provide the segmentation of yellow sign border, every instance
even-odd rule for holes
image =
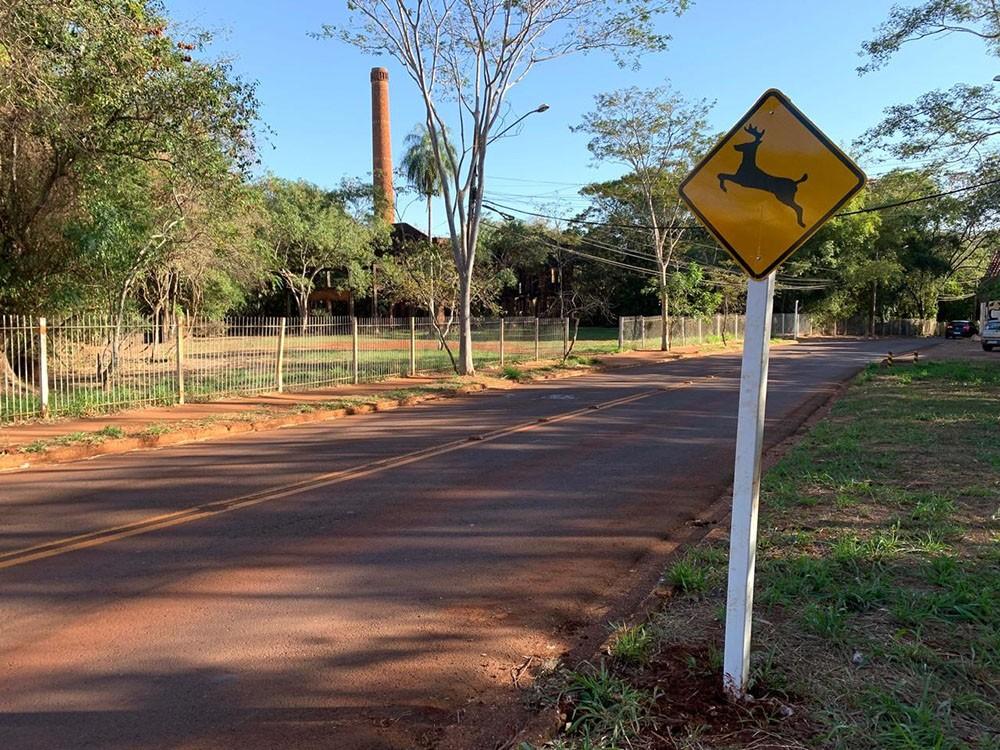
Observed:
[[[750,277],[759,280],[764,279],[798,249],[848,201],[867,184],[867,175],[807,117],[798,109],[784,93],[774,87],[764,92],[746,113],[697,164],[679,186],[678,191],[681,197],[698,219],[715,238],[739,264]],[[785,250],[761,273],[754,272],[740,255],[702,213],[686,194],[684,188],[718,152],[736,135],[741,131],[768,98],[774,96],[780,103],[858,178],[857,184],[851,189],[824,215],[804,231],[802,235]]]

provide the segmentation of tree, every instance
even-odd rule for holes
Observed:
[[[595,110],[585,115],[583,123],[571,129],[591,135],[587,146],[595,161],[622,164],[630,170],[627,185],[634,188],[643,208],[642,215],[649,231],[649,249],[657,263],[661,321],[661,350],[669,349],[669,319],[670,267],[684,238],[684,229],[678,227],[688,213],[676,189],[706,144],[707,115],[712,105],[704,100],[690,102],[665,85],[645,91],[634,87],[595,96]]]
[[[425,126],[419,124],[416,129],[407,136],[405,141],[407,147],[400,164],[403,173],[411,187],[426,200],[427,216],[427,237],[429,242],[433,242],[432,227],[432,199],[442,194],[442,178],[435,160],[432,140]],[[447,161],[454,161],[456,157],[453,151],[445,156]]]
[[[474,373],[471,336],[472,288],[486,180],[488,146],[514,129],[524,117],[509,121],[508,95],[539,64],[576,53],[609,49],[619,60],[634,59],[640,51],[664,49],[668,38],[654,30],[655,17],[667,11],[682,12],[688,0],[468,0],[458,3],[447,0],[352,0],[349,6],[356,24],[342,28],[325,26],[324,35],[339,38],[371,54],[389,54],[400,63],[420,91],[435,160],[440,175],[452,253],[459,280],[460,373]],[[454,121],[449,129],[444,106],[453,106]]]
[[[30,311],[68,291],[78,277],[76,246],[64,230],[76,220],[88,220],[80,198],[94,186],[83,184],[94,174],[141,164],[165,165],[188,177],[217,178],[220,170],[246,171],[253,161],[253,127],[258,109],[253,87],[234,77],[226,64],[196,60],[193,56],[210,40],[206,34],[179,40],[169,36],[161,4],[153,0],[68,0],[59,3],[17,2],[0,5],[0,219],[0,303],[8,309]]]
[[[947,183],[928,170],[897,169],[871,181],[866,191],[853,200],[846,215],[831,219],[783,269],[784,275],[801,278],[805,283],[826,281],[825,288],[814,293],[812,309],[833,320],[862,315],[868,320],[869,334],[875,336],[877,320],[889,317],[935,318],[942,300],[972,297],[987,259],[997,245],[995,185],[925,201],[918,198],[939,193]],[[864,208],[881,210],[856,213]]]
[[[861,140],[866,143],[885,147],[901,158],[932,156],[948,161],[962,162],[971,157],[979,158],[985,150],[992,150],[990,142],[1000,131],[1000,99],[991,83],[959,82],[947,91],[932,91],[922,95],[913,103],[893,105],[887,109],[884,120],[866,133]],[[876,36],[862,45],[863,52],[868,56],[868,62],[857,70],[862,74],[884,67],[904,45],[927,38],[955,34],[964,34],[982,40],[991,56],[1000,56],[1000,6],[991,0],[926,0],[914,7],[894,6],[885,22],[876,31]]]
[[[401,168],[410,186],[425,198],[427,211],[427,238],[428,246],[423,258],[428,264],[428,294],[421,298],[421,304],[427,299],[429,313],[436,323],[440,313],[437,304],[439,298],[435,289],[435,277],[442,265],[439,248],[435,246],[433,235],[432,206],[432,199],[442,194],[442,179],[434,155],[433,143],[425,126],[420,125],[405,138],[408,145],[401,162]],[[455,161],[456,157],[453,150],[446,154],[447,161]]]
[[[273,271],[280,277],[295,300],[303,327],[308,323],[308,298],[314,288],[316,278],[325,270],[350,270],[370,266],[377,243],[384,242],[387,230],[374,222],[362,223],[347,213],[342,198],[337,192],[324,190],[305,181],[292,182],[270,177],[261,184],[266,215],[261,228],[261,238],[268,248]]]

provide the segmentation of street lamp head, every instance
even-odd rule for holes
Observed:
[[[549,109],[549,105],[543,103],[534,111],[538,113],[543,113]]]
[[[996,82],[1000,82],[1000,75],[998,75],[993,77],[993,81]]]

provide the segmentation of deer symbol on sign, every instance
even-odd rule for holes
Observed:
[[[737,171],[732,174],[718,173],[720,188],[727,193],[726,180],[747,188],[760,190],[771,193],[777,200],[795,211],[799,226],[805,227],[802,207],[795,202],[795,197],[799,184],[807,180],[809,174],[804,174],[800,179],[794,180],[790,178],[771,175],[760,169],[756,162],[757,152],[764,135],[765,130],[758,130],[750,123],[744,130],[753,137],[753,141],[734,145],[734,149],[742,153],[742,158]]]

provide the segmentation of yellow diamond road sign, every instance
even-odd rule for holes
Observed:
[[[779,91],[771,88],[694,169],[680,185],[681,196],[704,225],[754,279],[763,279],[785,260],[865,184],[866,178],[861,170]]]

